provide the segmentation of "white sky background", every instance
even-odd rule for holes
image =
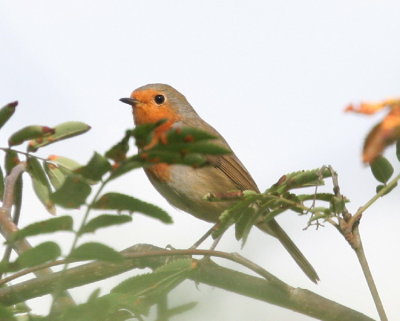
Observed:
[[[345,114],[341,111],[348,103],[399,96],[400,68],[400,1],[390,1],[74,1],[0,1],[0,105],[19,99],[17,113],[2,131],[1,146],[5,146],[7,137],[18,128],[30,124],[54,125],[67,120],[86,121],[93,129],[83,136],[44,148],[38,155],[59,154],[85,162],[94,151],[103,152],[121,137],[125,129],[133,126],[129,107],[119,102],[119,98],[128,96],[132,90],[147,83],[162,82],[172,85],[184,94],[200,114],[223,134],[257,181],[261,189],[267,188],[284,173],[330,164],[339,172],[342,192],[352,200],[348,207],[353,212],[373,195],[376,183],[369,170],[360,163],[360,151],[364,135],[382,115],[370,118]],[[355,256],[340,235],[331,226],[315,231],[302,231],[307,219],[288,213],[278,219],[314,265],[321,278],[319,286],[311,284],[277,241],[256,230],[242,251],[230,232],[219,245],[220,250],[239,251],[293,286],[306,288],[376,318],[375,310]],[[118,249],[145,242],[161,246],[172,245],[177,248],[189,246],[211,226],[172,208],[157,194],[140,170],[115,182],[109,189],[127,193],[158,204],[172,214],[176,224],[167,226],[136,214],[133,223],[116,230],[102,230],[92,237]],[[363,215],[361,230],[367,255],[389,317],[392,321],[400,316],[399,295],[399,237],[398,189],[381,200]],[[171,295],[172,304],[196,299],[200,302],[196,309],[173,320],[312,320],[308,317],[260,302],[200,285],[198,290],[188,281]],[[49,217],[28,189],[25,197],[22,225]],[[32,300],[37,311],[45,311],[44,298]],[[72,293],[82,300],[88,296],[89,290],[76,289]],[[70,240],[66,235],[58,235],[66,251]],[[392,148],[386,155],[394,161]],[[34,245],[44,240],[32,237]],[[224,265],[238,268],[232,264],[220,261]],[[106,288],[114,284],[108,280]]]

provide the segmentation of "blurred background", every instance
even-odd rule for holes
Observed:
[[[251,173],[262,190],[274,183],[281,175],[296,170],[317,168],[330,163],[338,172],[342,192],[352,200],[348,207],[353,212],[375,194],[376,183],[368,167],[362,165],[360,154],[365,134],[384,114],[366,117],[342,113],[347,104],[400,96],[400,67],[399,18],[400,2],[364,0],[338,1],[161,1],[98,0],[76,1],[24,0],[16,1],[0,0],[0,106],[17,99],[20,103],[13,118],[1,131],[0,146],[6,146],[7,137],[17,129],[28,124],[54,125],[69,120],[85,121],[93,127],[86,135],[43,148],[37,154],[44,157],[56,153],[85,163],[94,151],[103,152],[123,136],[125,129],[133,127],[130,107],[119,102],[119,98],[129,96],[132,90],[147,83],[161,82],[172,85],[184,94],[202,117],[219,130]],[[375,318],[377,314],[355,255],[339,233],[329,224],[317,230],[310,228],[304,231],[308,219],[289,212],[277,218],[313,264],[322,279],[318,285],[311,284],[277,241],[255,229],[243,250],[230,231],[223,237],[218,250],[239,252],[295,287],[303,287]],[[163,247],[169,244],[176,248],[187,248],[208,229],[209,225],[171,207],[151,186],[140,169],[114,182],[108,189],[130,194],[159,205],[173,215],[174,225],[165,225],[137,213],[132,223],[116,229],[105,229],[88,238],[102,241],[119,250],[137,243],[149,243]],[[400,281],[398,194],[396,190],[372,206],[364,215],[360,227],[366,253],[390,320],[400,313],[398,285]],[[311,318],[258,301],[186,281],[170,295],[171,306],[193,300],[199,302],[196,309],[173,319],[177,321],[224,320],[311,320]],[[27,174],[21,226],[49,217],[32,193]],[[136,271],[91,286],[72,290],[77,300],[84,300],[96,287],[108,288]],[[49,299],[45,297],[29,301],[37,313],[47,312]],[[54,236],[68,252],[71,237],[59,232]],[[217,260],[220,264],[247,272],[233,263]],[[390,160],[395,160],[393,147],[385,153]],[[35,244],[44,240],[37,237],[30,240]],[[78,223],[81,211],[74,211]]]

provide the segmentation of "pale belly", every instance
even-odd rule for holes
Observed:
[[[203,199],[204,196],[209,193],[223,193],[238,189],[236,185],[221,171],[213,167],[195,168],[179,165],[170,165],[167,177],[166,182],[161,182],[152,175],[151,171],[145,170],[150,180],[156,189],[174,206],[201,219],[212,222],[216,222],[223,210],[230,206],[233,202],[210,202]]]

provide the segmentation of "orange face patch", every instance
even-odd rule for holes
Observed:
[[[153,123],[158,121],[162,119],[169,119],[172,123],[182,119],[173,109],[167,99],[163,104],[157,104],[155,101],[155,97],[158,95],[164,95],[163,93],[155,90],[149,89],[144,90],[134,91],[130,97],[137,101],[133,110],[135,121],[136,124]]]
[[[160,140],[162,141],[165,136],[165,132],[177,121],[181,120],[181,116],[176,113],[170,104],[167,99],[161,104],[156,104],[155,97],[158,95],[165,95],[161,92],[151,89],[144,90],[134,91],[130,97],[137,101],[133,109],[134,118],[136,124],[154,123],[162,119],[168,119],[168,121],[160,126],[155,130],[155,136],[156,141]]]

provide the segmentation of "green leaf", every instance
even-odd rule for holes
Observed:
[[[183,156],[179,153],[174,151],[173,152],[169,151],[161,150],[152,151],[154,150],[149,150],[144,152],[140,152],[140,154],[133,156],[130,158],[132,161],[143,162],[141,163],[146,162],[146,163],[151,165],[159,163],[176,164],[180,162]]]
[[[58,165],[60,165],[60,169],[66,169],[68,174],[73,171],[81,167],[82,167],[82,165],[75,161],[66,157],[56,155],[52,155],[48,157],[48,160],[57,164]]]
[[[77,175],[69,175],[65,180],[64,184],[60,188],[50,195],[50,199],[55,203],[65,208],[77,208],[84,204],[91,191],[90,186],[85,182],[81,176]]]
[[[166,313],[167,317],[171,318],[179,314],[181,314],[189,311],[193,309],[197,304],[198,303],[193,301],[181,305],[175,306],[177,307],[169,308],[169,309]]]
[[[277,208],[270,211],[264,211],[263,216],[263,221],[264,223],[268,223],[270,221],[278,215],[287,210],[285,209],[281,209]],[[297,212],[299,212],[299,214],[303,214],[303,212],[301,212],[301,213],[294,208],[290,208],[294,211]]]
[[[28,150],[31,151],[37,151],[37,149],[50,144],[75,136],[82,134],[89,130],[92,127],[82,122],[74,121],[70,121],[58,125],[54,127],[54,131],[48,136],[38,139],[33,140],[29,143]],[[31,137],[34,138],[36,137]]]
[[[55,207],[53,203],[50,198],[51,189],[44,170],[38,160],[34,157],[28,157],[28,165],[27,170],[31,177],[34,191],[39,199],[51,215],[55,215],[56,211]]]
[[[65,182],[66,176],[59,168],[56,164],[51,163],[47,162],[44,162],[44,168],[47,175],[50,180],[51,183],[56,190],[60,188],[63,184]]]
[[[204,155],[222,155],[231,153],[230,149],[212,143],[202,142],[194,143],[196,142],[190,142],[186,143],[162,144],[161,143],[148,151],[154,152],[161,151],[172,152],[176,152],[184,154],[191,153],[198,153]]]
[[[380,184],[376,186],[376,193],[379,193],[382,189],[383,188],[387,185]]]
[[[122,140],[113,146],[105,153],[105,157],[106,157],[115,161],[116,162],[120,162],[126,159],[126,155],[129,150],[129,141],[132,136],[132,130],[127,130]]]
[[[111,248],[103,244],[95,242],[89,242],[83,244],[77,248],[72,251],[68,258],[73,261],[98,260],[112,262],[119,262],[123,260],[123,256],[118,252]]]
[[[0,109],[0,127],[1,129],[4,125],[11,117],[14,113],[17,105],[18,105],[18,102],[16,101],[14,102],[12,102],[6,105]]]
[[[14,233],[12,238],[9,242],[14,242],[23,238],[30,236],[38,235],[40,234],[51,233],[59,231],[72,231],[73,225],[73,219],[69,216],[63,216],[54,218],[42,221],[33,223],[21,229]]]
[[[155,273],[173,273],[180,272],[178,273],[184,272],[188,272],[194,270],[197,266],[196,261],[195,261],[191,258],[183,258],[175,260],[174,260],[163,265],[162,265],[154,270]]]
[[[92,233],[96,231],[97,229],[106,227],[114,225],[117,225],[125,223],[132,221],[132,217],[129,215],[115,215],[105,214],[97,217],[88,222],[85,226],[81,229],[80,234],[87,233]]]
[[[400,138],[398,141],[397,139],[396,146],[396,155],[398,160],[400,161]]]
[[[13,146],[21,144],[25,141],[30,140],[34,138],[42,138],[51,134],[54,133],[54,129],[46,126],[34,125],[30,125],[32,126],[27,126],[19,130],[10,136],[8,142],[9,146]]]
[[[21,268],[18,263],[17,265],[15,262],[10,262],[2,260],[1,262],[0,260],[0,273],[5,274],[3,273],[8,273],[17,271],[21,269]]]
[[[192,259],[180,259],[169,263],[168,263],[157,269],[153,273],[149,273],[135,276],[123,281],[111,290],[111,293],[135,293],[140,296],[147,295],[154,291],[161,292],[175,286],[186,278],[188,272],[192,271],[195,267],[193,263]]]
[[[7,307],[1,304],[0,305],[0,320],[3,321],[16,321],[16,317],[15,319],[14,314],[11,310],[11,307]]]
[[[110,299],[107,300],[103,297],[97,299],[86,302],[85,303],[72,306],[68,306],[66,309],[62,309],[61,313],[56,316],[47,317],[38,319],[35,318],[31,319],[30,317],[29,321],[89,321],[93,320],[98,321],[124,321],[129,319],[127,318],[123,319],[119,318],[118,310],[118,306],[116,304],[113,306]],[[117,317],[113,318],[113,313],[114,313]]]
[[[129,212],[139,212],[144,214],[158,219],[165,223],[172,223],[172,219],[165,211],[158,207],[152,204],[148,203],[127,195],[116,193],[111,192],[104,195],[93,205],[93,208],[98,209],[104,209],[121,211],[125,210]]]
[[[382,156],[378,156],[370,165],[371,170],[375,178],[380,182],[385,184],[390,178],[392,175],[394,171],[393,167],[390,163],[386,158]]]
[[[137,158],[133,159],[134,158],[130,158],[118,164],[118,166],[112,171],[109,179],[111,180],[116,178],[134,169],[136,169],[144,166],[145,162],[137,160]]]
[[[218,138],[206,131],[197,128],[189,127],[182,127],[180,128],[175,128],[170,130],[167,134],[167,140],[168,144],[175,143],[180,143],[184,142],[187,143],[191,143],[206,140],[210,140]]]
[[[111,169],[111,166],[107,159],[105,158],[101,155],[96,152],[89,161],[88,164],[82,167],[75,170],[75,173],[77,173],[90,180],[97,181],[101,180],[102,176],[106,173]]]
[[[385,192],[384,193],[382,196],[387,195],[389,193],[398,185],[397,182],[394,184]],[[380,192],[381,189],[387,186],[385,185],[378,185],[376,188],[376,193]]]
[[[209,162],[208,162],[206,157],[200,154],[191,153],[189,154],[183,155],[182,159],[177,163],[180,164],[194,167],[195,168],[201,167],[204,166],[209,165]]]
[[[167,119],[163,119],[154,123],[149,123],[138,125],[133,129],[132,134],[136,141],[136,145],[140,148],[144,147],[150,143],[153,135],[153,131],[158,127],[163,124],[167,121]]]
[[[9,175],[13,167],[14,167],[20,163],[20,160],[17,153],[15,151],[11,150],[7,150],[5,154],[5,162],[6,176]]]
[[[330,208],[334,213],[339,214],[343,212],[345,205],[345,201],[344,199],[340,197],[334,196],[332,199],[331,204],[331,208]]]
[[[251,205],[246,208],[243,211],[240,216],[240,217],[235,225],[235,236],[237,240],[243,239],[242,240],[242,247],[244,246],[246,242],[251,229],[259,216],[260,216],[256,209]]]
[[[99,298],[101,291],[101,289],[100,288],[96,288],[89,296],[87,302],[93,301]]]
[[[23,315],[20,315],[17,320],[20,321],[32,321],[27,319],[28,317],[27,313],[32,311],[32,310],[25,302],[22,302],[18,303],[13,306],[13,310],[15,314],[22,314],[23,312]],[[21,317],[25,317],[26,318],[21,318]]]
[[[130,158],[133,161],[145,163],[151,165],[159,163],[176,164],[180,164],[198,167],[208,164],[206,159],[203,155],[191,153],[192,154],[184,154],[177,151],[159,150],[161,149],[154,150],[152,149],[141,153]]]
[[[45,242],[28,250],[22,253],[18,258],[16,262],[20,267],[25,268],[34,266],[50,261],[54,260],[61,255],[61,251],[58,245],[54,242]]]
[[[221,235],[232,225],[237,222],[242,212],[253,202],[253,198],[248,198],[250,199],[245,199],[237,202],[235,203],[230,207],[222,212],[219,217],[219,223],[220,223],[217,228],[213,231],[212,236],[215,239],[219,237]]]
[[[276,191],[278,193],[282,193],[291,189],[312,186],[316,186],[323,185],[324,183],[323,179],[333,176],[329,169],[324,167],[325,168],[321,168],[310,170],[304,170],[291,173],[282,176],[277,183],[272,186],[268,191],[272,192]]]
[[[332,200],[332,199],[335,195],[331,193],[315,193],[311,194],[301,194],[297,195],[297,199],[298,198],[300,202],[308,200],[319,200],[329,202],[333,201]],[[348,198],[343,201],[348,202]]]

